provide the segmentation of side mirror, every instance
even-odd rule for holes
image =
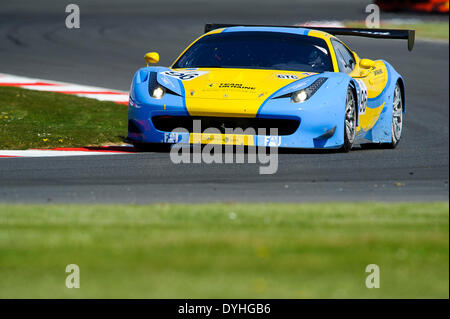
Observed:
[[[148,67],[150,63],[158,63],[159,61],[159,54],[156,52],[148,52],[150,53],[145,54],[144,58],[147,64]]]
[[[360,63],[360,67],[366,69],[370,69],[375,67],[375,62],[373,60],[367,59],[361,59],[359,65]]]

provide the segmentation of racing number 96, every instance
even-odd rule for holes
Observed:
[[[359,114],[365,114],[367,106],[368,96],[368,92],[367,87],[363,80],[357,79],[356,81],[358,82],[360,89],[360,103]]]
[[[167,71],[169,72],[164,72],[164,74],[177,78],[181,80],[190,80],[194,78],[199,76],[200,74],[196,72],[185,72]]]

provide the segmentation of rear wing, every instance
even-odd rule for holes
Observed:
[[[355,36],[372,38],[389,39],[398,39],[407,40],[408,46],[408,50],[411,51],[413,50],[415,39],[415,30],[395,29],[379,29],[357,28],[340,28],[330,27],[296,26],[267,25],[254,25],[232,24],[205,24],[205,33],[217,29],[221,28],[237,26],[260,27],[274,27],[297,28],[302,28],[321,31],[334,35]]]

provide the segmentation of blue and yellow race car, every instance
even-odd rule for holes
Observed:
[[[147,67],[138,70],[131,85],[129,105],[128,140],[138,147],[160,144],[182,143],[187,144],[226,144],[269,147],[335,149],[349,151],[356,144],[372,143],[387,147],[395,147],[401,138],[405,108],[405,83],[401,75],[387,61],[362,59],[334,35],[345,35],[408,40],[408,49],[412,50],[414,42],[414,30],[404,30],[329,28],[307,28],[287,26],[247,26],[210,24],[205,27],[205,33],[184,50],[171,67],[148,66],[159,61],[159,55],[155,52],[146,53]]]

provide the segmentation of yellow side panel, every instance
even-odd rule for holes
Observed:
[[[365,114],[360,116],[359,119],[359,124],[357,129],[359,132],[362,128],[363,131],[367,131],[371,129],[376,123],[384,107],[385,103],[382,104],[382,105],[376,108],[367,108]]]
[[[350,75],[354,78],[361,81],[365,84],[367,91],[367,95],[368,99],[372,99],[378,97],[382,93],[386,86],[388,81],[388,73],[385,64],[381,61],[375,61],[375,67],[371,70],[360,69],[358,65],[355,69]],[[358,130],[368,131],[376,124],[385,104],[384,103],[380,106],[375,108],[371,108],[367,107],[365,114],[360,114],[359,119],[359,123]]]
[[[363,69],[357,65],[353,71],[349,75],[354,78],[362,80],[365,84],[367,88],[368,98],[374,98],[380,95],[382,91],[383,91],[387,84],[388,78],[388,74],[386,66],[383,62],[378,60],[379,61],[375,61],[375,68],[371,70]]]
[[[388,73],[385,64],[381,61],[375,61],[375,68],[366,79],[365,82],[368,89],[368,98],[374,98],[380,95],[386,86],[388,79]]]

